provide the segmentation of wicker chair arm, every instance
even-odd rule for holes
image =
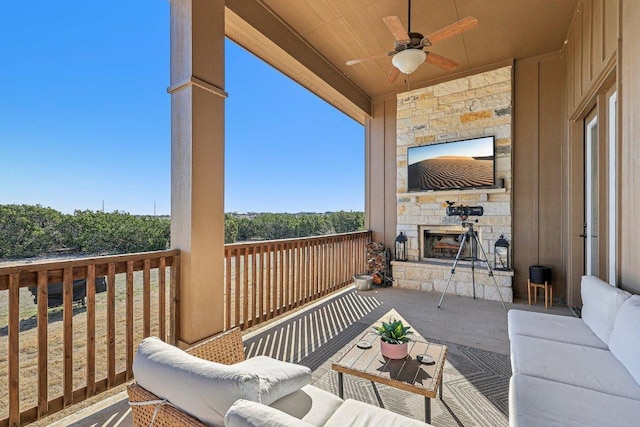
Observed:
[[[241,330],[237,327],[230,330],[212,337],[186,350],[186,352],[197,357],[207,360],[225,364],[234,364],[245,360],[245,356]]]

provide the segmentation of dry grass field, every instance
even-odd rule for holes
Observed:
[[[32,295],[26,287],[20,290],[20,308],[21,332],[19,337],[20,345],[20,411],[37,406],[37,387],[38,383],[37,358],[37,308]],[[63,335],[62,308],[49,308],[48,315],[48,386],[49,400],[62,395],[63,369]],[[79,389],[86,385],[86,308],[75,302],[73,320],[73,389]],[[0,291],[0,419],[8,417],[8,291]],[[116,373],[126,369],[126,309],[125,274],[117,274],[116,279]],[[107,375],[107,292],[96,294],[96,380],[103,380]],[[134,277],[134,347],[141,341],[143,332],[142,293],[142,272],[135,272]],[[151,270],[151,335],[159,334],[158,321],[158,270]],[[166,310],[168,332],[169,318],[169,269],[167,269]]]

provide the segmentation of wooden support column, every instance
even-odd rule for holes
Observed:
[[[181,250],[178,338],[178,344],[184,347],[223,330],[224,256],[224,107],[226,95],[224,89],[224,65],[225,11],[224,0],[171,0],[171,85],[168,91],[171,95],[171,241],[172,247]]]

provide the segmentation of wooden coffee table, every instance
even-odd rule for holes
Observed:
[[[346,373],[375,382],[425,396],[425,421],[430,424],[431,418],[431,399],[436,397],[436,393],[440,390],[440,399],[442,399],[442,391],[443,371],[447,353],[447,346],[431,343],[417,336],[409,344],[409,354],[406,359],[398,360],[393,360],[383,357],[380,351],[379,338],[373,331],[363,333],[358,341],[368,341],[373,345],[368,349],[360,349],[356,342],[339,360],[332,364],[332,369],[338,372],[338,390],[340,398],[344,398],[343,374]],[[429,354],[433,359],[435,363],[428,364],[422,363],[416,359],[420,354]],[[389,316],[389,312],[384,318],[386,320]],[[407,322],[403,321],[406,327]]]

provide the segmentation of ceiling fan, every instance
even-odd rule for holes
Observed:
[[[447,71],[454,69],[459,65],[454,61],[423,49],[436,43],[475,28],[478,23],[477,19],[471,16],[456,22],[425,37],[421,33],[411,32],[411,0],[408,0],[408,25],[409,31],[407,31],[397,16],[387,16],[382,19],[395,38],[395,49],[389,52],[347,61],[345,65],[354,65],[365,61],[392,56],[392,63],[394,67],[388,76],[386,82],[387,86],[393,84],[401,72],[407,74],[413,73],[424,61]]]

